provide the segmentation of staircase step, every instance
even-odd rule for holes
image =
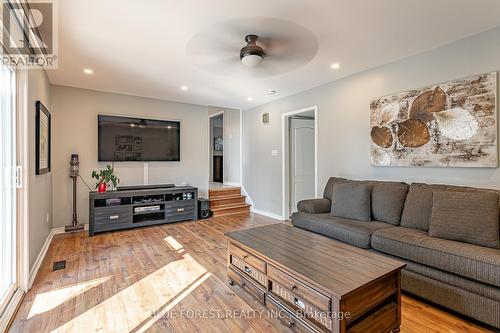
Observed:
[[[245,202],[245,198],[247,198],[243,195],[229,195],[231,196],[227,196],[213,197],[209,199],[210,203],[210,208],[213,208],[226,205],[237,204],[244,204]]]
[[[245,213],[249,213],[250,211],[250,206],[252,205],[246,204],[233,204],[231,205],[226,205],[213,208],[211,208],[214,217],[230,215],[230,214]]]
[[[209,199],[223,196],[240,195],[241,193],[241,188],[239,187],[226,187],[228,188],[223,188],[209,189]]]

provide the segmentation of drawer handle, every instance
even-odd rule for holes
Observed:
[[[305,310],[305,305],[304,301],[297,299],[299,298],[294,297],[294,304],[298,307],[304,310]]]
[[[293,328],[295,326],[295,322],[291,321],[289,323],[288,321],[288,326],[289,328]]]
[[[112,221],[114,219],[118,219],[119,217],[119,215],[112,215],[109,217]]]
[[[249,274],[251,274],[252,270],[250,267],[246,266],[245,265],[244,270],[245,272]]]
[[[244,255],[243,254],[242,259],[247,259],[248,257],[248,255]]]
[[[179,208],[178,207],[177,212],[182,212],[186,209],[182,208]]]
[[[297,286],[296,285],[292,285],[288,288],[292,291],[293,291],[297,289]]]

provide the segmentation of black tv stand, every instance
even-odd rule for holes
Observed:
[[[174,186],[166,187],[163,185],[159,188],[146,188],[135,189],[123,188],[118,191],[110,191],[105,193],[89,192],[89,235],[92,236],[96,233],[169,223],[191,220],[197,221],[198,189],[191,186],[178,187]]]
[[[175,184],[153,184],[151,185],[135,185],[123,186],[117,187],[117,191],[137,190],[159,189],[166,188],[171,188],[175,187]]]

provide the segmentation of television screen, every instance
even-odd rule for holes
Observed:
[[[98,161],[180,161],[180,122],[112,116],[102,115],[98,115]]]

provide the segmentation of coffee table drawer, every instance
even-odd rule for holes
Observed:
[[[275,317],[292,331],[300,333],[304,333],[319,332],[313,328],[300,319],[295,316],[290,312],[276,300],[273,297],[269,296],[266,299],[266,306]]]
[[[265,305],[265,294],[266,294],[265,290],[254,283],[233,270],[234,269],[228,269],[228,277],[229,281],[237,284],[243,289],[250,294],[261,303]]]
[[[273,266],[269,265],[268,270],[268,275],[270,279],[277,282],[285,288],[309,303],[315,306],[320,310],[326,312],[330,312],[330,306],[331,302],[330,298],[322,294],[308,286],[302,282],[276,268]]]
[[[293,306],[294,308],[288,309],[292,312],[297,312],[301,314],[306,318],[313,321],[318,325],[320,325],[331,331],[332,329],[332,319],[328,313],[320,310],[305,300],[291,292],[287,289],[276,282],[271,280],[272,287],[271,291],[278,296]]]
[[[233,265],[241,271],[244,275],[244,276],[248,276],[252,278],[257,282],[266,288],[267,288],[267,279],[266,275],[262,273],[254,267],[236,257],[232,255],[231,256],[231,264]]]
[[[266,262],[260,259],[249,253],[243,249],[237,246],[230,242],[229,247],[229,251],[231,255],[235,256],[259,270],[264,273],[266,273]]]

